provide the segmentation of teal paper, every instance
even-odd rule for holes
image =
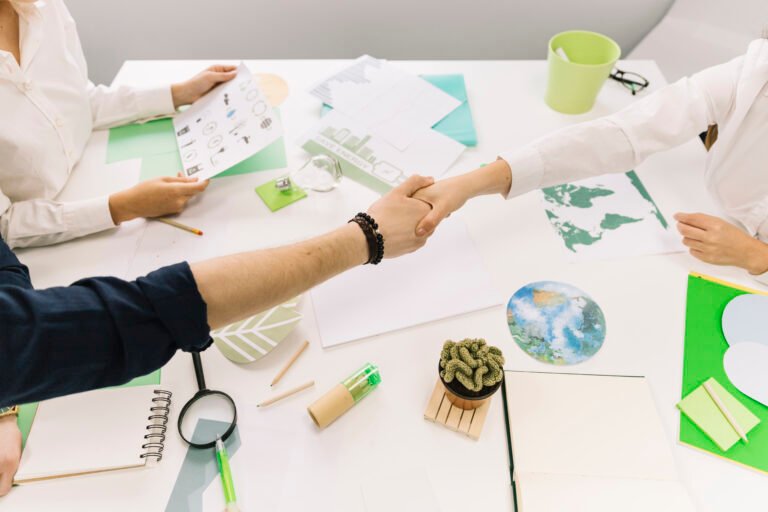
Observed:
[[[473,121],[468,99],[464,78],[462,74],[452,74],[450,75],[421,75],[422,78],[462,102],[461,105],[432,127],[436,131],[445,135],[471,148],[477,145],[477,135]],[[332,110],[331,106],[323,105],[321,112],[321,116]]]
[[[164,512],[202,512],[203,494],[219,473],[214,449],[198,449],[189,447],[178,475]],[[221,431],[221,426],[226,423],[213,420],[200,419],[193,434],[193,438],[205,436]],[[236,427],[232,434],[225,442],[225,446],[230,458],[232,458],[241,445],[238,429]]]

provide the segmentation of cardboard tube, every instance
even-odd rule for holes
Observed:
[[[322,429],[328,426],[354,406],[355,402],[352,395],[343,384],[338,384],[308,407],[308,412],[311,417],[317,426]]]

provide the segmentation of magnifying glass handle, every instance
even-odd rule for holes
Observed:
[[[203,390],[207,389],[206,386],[203,370],[201,358],[199,352],[192,352],[192,356],[195,373],[198,386],[199,390]]]

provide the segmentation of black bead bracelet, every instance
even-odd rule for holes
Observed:
[[[378,265],[382,260],[384,255],[384,238],[378,231],[378,225],[372,217],[366,213],[360,212],[354,218],[349,221],[358,224],[365,235],[369,251],[369,258],[366,264]]]

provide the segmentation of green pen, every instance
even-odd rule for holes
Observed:
[[[240,512],[237,504],[235,491],[227,452],[224,444],[221,438],[217,438],[215,447],[216,453],[216,457],[220,474],[226,506],[226,512]]]

